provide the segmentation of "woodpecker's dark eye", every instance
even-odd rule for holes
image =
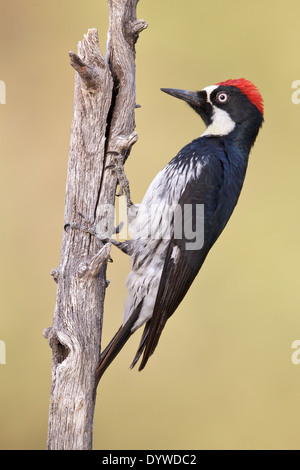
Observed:
[[[219,92],[216,96],[216,101],[221,104],[223,104],[227,103],[229,98],[227,93],[223,92]]]

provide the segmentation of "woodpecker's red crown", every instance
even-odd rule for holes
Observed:
[[[244,78],[238,79],[230,79],[226,81],[215,84],[221,87],[221,85],[226,86],[233,86],[239,88],[242,93],[246,95],[253,105],[255,105],[262,115],[264,114],[264,108],[263,99],[257,87],[250,81]]]

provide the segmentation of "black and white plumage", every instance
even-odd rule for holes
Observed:
[[[101,376],[129,338],[139,328],[145,324],[140,344],[132,365],[143,355],[139,370],[143,369],[156,347],[162,331],[169,317],[173,314],[192,284],[208,253],[227,223],[238,200],[244,180],[248,162],[248,156],[263,121],[263,104],[260,93],[252,83],[244,79],[223,82],[206,88],[199,92],[190,92],[182,90],[163,89],[166,93],[186,101],[202,118],[207,126],[204,134],[183,148],[178,154],[155,178],[148,189],[136,215],[134,237],[128,243],[132,268],[127,280],[128,297],[126,301],[122,326],[102,354],[97,376]],[[197,215],[198,206],[204,208],[204,214],[200,210],[200,219]],[[202,228],[202,233],[197,234],[197,223]],[[191,233],[196,235],[193,242],[191,239]],[[196,243],[201,234],[201,243]],[[187,207],[191,208],[190,212],[184,210]],[[187,233],[186,226],[192,228]]]

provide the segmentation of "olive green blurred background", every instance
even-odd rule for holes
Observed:
[[[203,132],[204,124],[185,104],[160,92],[160,86],[195,90],[231,78],[247,77],[258,86],[265,100],[265,123],[252,152],[246,180],[239,203],[229,224],[212,251],[184,301],[167,324],[155,354],[142,374],[129,368],[140,338],[137,332],[104,376],[98,392],[94,433],[94,449],[299,449],[299,419],[300,367],[291,363],[291,343],[300,337],[299,282],[299,229],[300,172],[299,141],[300,106],[292,103],[292,82],[300,78],[300,55],[299,0],[268,1],[140,0],[137,17],[148,20],[149,28],[141,34],[137,47],[137,102],[143,107],[135,112],[139,139],[126,166],[134,201],[139,203],[152,178],[185,144]],[[7,363],[0,366],[0,449],[45,449],[51,373],[51,351],[41,332],[52,323],[56,291],[50,272],[59,262],[63,220],[64,198],[73,98],[74,72],[69,65],[68,50],[77,51],[77,43],[90,28],[96,27],[99,32],[101,47],[104,52],[108,22],[108,8],[105,0],[14,0],[10,2],[0,0],[0,80],[5,81],[7,89],[6,104],[0,105],[1,193],[1,296],[0,339],[6,343]],[[108,276],[111,282],[107,293],[103,343],[107,342],[121,323],[129,262],[125,255],[114,250]]]

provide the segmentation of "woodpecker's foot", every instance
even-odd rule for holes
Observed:
[[[131,200],[131,196],[130,191],[129,182],[126,176],[124,169],[123,163],[123,159],[122,155],[118,154],[119,155],[115,154],[114,157],[115,163],[109,165],[105,168],[110,168],[116,173],[118,181],[119,190],[120,191],[116,193],[117,198],[123,195],[125,195],[126,200],[127,208],[131,207],[133,204]]]
[[[107,166],[106,168],[112,168],[116,173],[118,180],[119,187],[119,191],[116,195],[117,197],[125,195],[127,203],[127,209],[133,205],[131,199],[129,183],[124,170],[124,161],[128,156],[132,146],[137,142],[138,138],[138,134],[134,132],[129,136],[120,135],[116,138],[114,142],[111,149],[107,150],[113,157],[113,163]]]
[[[110,244],[121,250],[124,253],[128,255],[131,255],[132,250],[131,249],[131,245],[130,240],[124,241],[125,242],[120,242],[114,239],[108,238],[106,239],[101,239],[101,242],[105,244]]]
[[[64,229],[67,233],[69,229],[74,229],[79,230],[85,233],[88,233],[98,238],[97,235],[95,228],[91,227],[84,227],[80,225],[73,223],[72,224],[68,223],[66,225],[65,223]]]
[[[90,234],[94,236],[98,239],[101,240],[101,238],[97,232],[95,226],[95,224],[87,222],[87,226],[85,228],[81,225],[73,223],[74,224],[68,224],[70,223],[65,224],[64,229],[66,231],[71,228],[72,229],[77,229]],[[124,226],[124,222],[120,222],[120,224],[112,230],[112,234],[119,234]],[[80,216],[85,220],[86,220],[85,216],[82,214],[78,212],[79,217]]]
[[[80,225],[74,223],[72,224],[67,224],[63,227],[67,232],[70,228],[71,229],[79,230],[85,233],[88,233],[96,237],[97,240],[101,241],[101,243],[106,244],[110,243],[111,244],[119,249],[126,254],[130,255],[131,251],[130,247],[131,245],[130,240],[124,242],[120,242],[116,240],[109,238],[104,238],[100,236],[99,235],[94,227],[84,227]],[[115,233],[119,233],[121,229],[123,223],[122,223],[115,229]],[[109,256],[108,261],[112,262],[113,261]]]
[[[119,249],[124,253],[130,256],[132,252],[130,240],[129,240],[122,242],[117,241],[113,239],[110,239],[107,241]]]

